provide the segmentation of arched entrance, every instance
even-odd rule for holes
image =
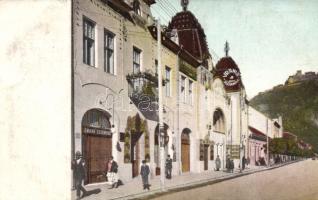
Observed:
[[[190,136],[191,130],[187,128],[184,128],[181,135],[181,156],[182,168],[182,172],[189,172],[190,170]]]
[[[159,128],[159,124],[158,124],[155,129],[154,139],[155,143],[154,150],[154,159],[156,166],[156,175],[160,175],[160,149]],[[165,138],[164,141],[164,145],[165,157],[167,157],[168,153],[168,147],[169,139],[168,132],[169,126],[166,124],[164,124],[164,130],[163,130]]]
[[[111,125],[109,119],[110,116],[106,112],[95,109],[87,111],[83,117],[82,122],[83,147],[83,154],[87,164],[87,183],[101,182],[106,180],[101,176],[105,168],[105,162],[109,159],[112,154],[112,140]]]
[[[132,165],[132,178],[136,177],[140,174],[139,172],[140,168],[141,160],[146,159],[149,163],[150,159],[150,155],[149,134],[147,120],[142,120],[138,113],[136,115],[132,117],[130,115],[127,119],[127,123],[125,133],[124,158],[124,162],[127,163],[131,163]]]
[[[214,111],[213,116],[213,131],[216,132],[225,134],[226,130],[225,119],[223,112],[220,108],[218,108]]]

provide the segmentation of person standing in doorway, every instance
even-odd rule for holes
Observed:
[[[219,157],[219,155],[217,155],[217,157],[215,161],[216,167],[216,171],[220,171],[219,170],[221,167],[221,161]]]
[[[140,173],[141,175],[143,184],[143,188],[144,190],[146,189],[150,190],[150,186],[148,181],[148,177],[150,173],[150,171],[149,167],[146,163],[146,160],[144,160],[143,159]]]
[[[168,155],[166,161],[165,165],[166,177],[167,179],[171,179],[172,165],[172,158],[171,160],[170,155]]]
[[[118,186],[118,166],[117,162],[113,160],[113,156],[111,156],[109,161],[108,161],[106,165],[107,179],[109,183],[110,181],[111,185],[110,189],[115,188],[113,187],[117,188]]]
[[[77,200],[81,198],[81,191],[83,192],[82,197],[86,196],[87,194],[87,192],[83,186],[83,183],[86,178],[86,168],[84,159],[83,159],[80,151],[77,151],[75,155],[76,156],[74,160],[72,162],[72,168],[74,173],[75,183],[76,192]]]

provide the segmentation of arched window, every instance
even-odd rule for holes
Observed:
[[[216,109],[213,115],[213,125],[214,129],[212,129],[216,132],[222,133],[225,134],[225,120],[224,115],[222,111],[223,110],[217,109]]]
[[[134,0],[133,5],[133,9],[135,13],[141,16],[141,13],[140,4],[139,0]]]
[[[108,116],[103,112],[98,110],[93,109],[95,110],[91,110],[86,113],[85,114],[83,118],[82,125],[87,127],[98,128],[103,129],[110,130],[111,126]]]

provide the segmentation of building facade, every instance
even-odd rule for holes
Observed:
[[[235,168],[239,168],[242,156],[247,154],[248,146],[248,110],[245,91],[238,65],[228,54],[229,49],[227,44],[225,49],[226,55],[217,62],[209,53],[204,30],[194,15],[185,6],[183,10],[175,15],[166,29],[161,30],[161,43],[158,49],[158,30],[150,9],[155,0],[93,0],[87,1],[73,0],[73,11],[73,113],[72,152],[81,151],[87,163],[88,171],[88,183],[102,182],[106,180],[102,175],[107,161],[112,155],[119,165],[119,175],[122,180],[128,181],[138,176],[142,160],[147,160],[150,166],[152,177],[164,172],[160,169],[159,132],[163,131],[165,156],[170,155],[173,159],[173,166],[172,175],[178,175],[189,172],[197,173],[215,169],[215,159],[219,155],[224,169],[226,157],[230,156],[235,161]],[[163,130],[159,130],[158,121],[158,84],[163,84]],[[163,80],[158,80],[159,61],[161,65]],[[195,38],[191,43],[187,38]],[[183,31],[184,27],[192,31]],[[159,48],[161,57],[157,56]]]

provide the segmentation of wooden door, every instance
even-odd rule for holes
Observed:
[[[208,145],[204,145],[204,170],[208,170],[208,148],[209,146]]]
[[[140,141],[136,142],[133,148],[134,148],[134,152],[133,152],[134,154],[132,162],[132,176],[133,178],[139,175],[139,167],[141,162],[140,161],[140,149],[139,142]]]
[[[182,152],[181,156],[182,162],[182,172],[186,172],[190,171],[190,146],[189,144],[185,144],[183,143],[181,147],[181,152]]]
[[[87,163],[88,183],[102,182],[106,180],[104,176],[101,176],[105,169],[105,163],[109,160],[111,155],[112,155],[112,139],[108,137],[104,137],[91,135],[86,135],[85,140],[85,158]]]
[[[190,138],[189,133],[182,133],[181,138],[181,156],[182,168],[182,172],[189,172],[190,170]]]

